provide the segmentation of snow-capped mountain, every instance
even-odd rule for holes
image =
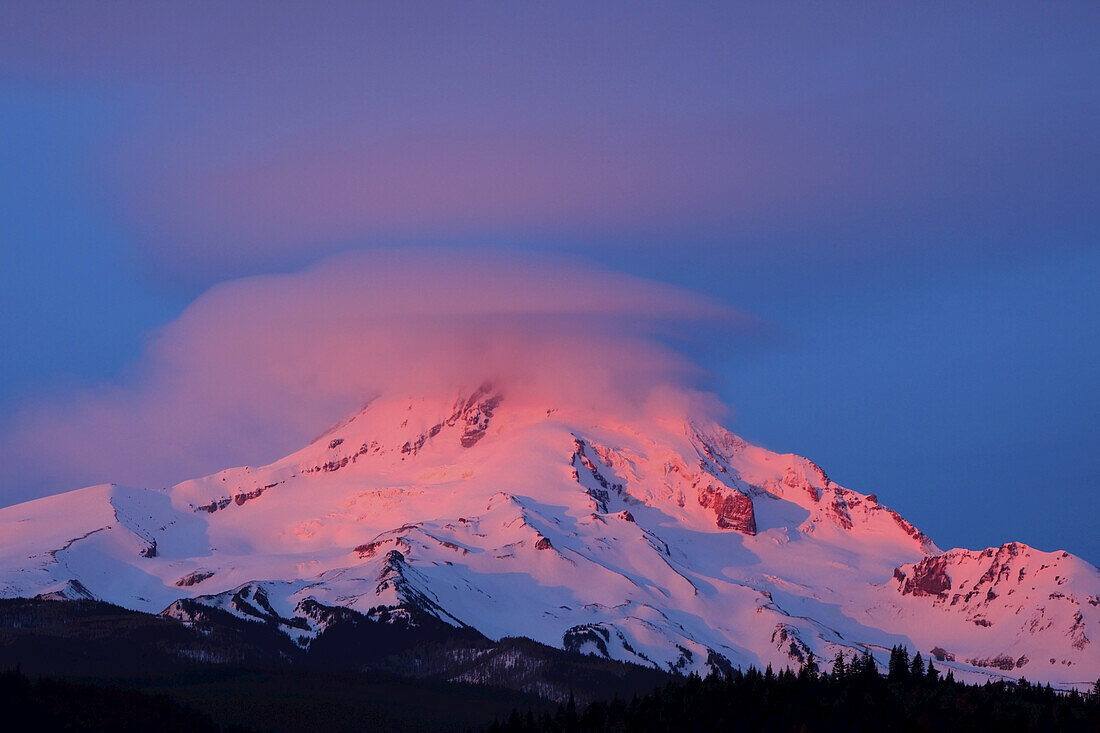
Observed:
[[[931,539],[877,499],[839,486],[810,460],[754,447],[692,410],[658,416],[644,410],[628,418],[530,402],[485,385],[458,399],[378,398],[302,450],[267,466],[234,468],[161,490],[98,485],[0,510],[0,596],[96,599],[185,619],[204,605],[273,624],[304,646],[347,607],[382,622],[428,614],[454,626],[471,626],[492,639],[521,635],[549,645],[675,671],[705,673],[741,665],[796,666],[812,651],[820,661],[869,648],[882,662],[896,643],[935,657],[962,677],[1018,676],[1062,686],[1089,686],[1100,674],[1100,570],[1065,552],[1042,552],[1015,542],[983,551],[939,550]]]

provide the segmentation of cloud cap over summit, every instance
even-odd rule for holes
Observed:
[[[192,304],[174,321],[152,333],[142,361],[121,380],[27,404],[5,427],[0,445],[8,486],[24,487],[24,495],[4,497],[7,503],[38,493],[108,480],[134,484],[166,483],[229,465],[268,460],[296,447],[376,393],[433,394],[471,389],[487,379],[519,398],[622,413],[668,403],[669,395],[704,379],[703,371],[664,342],[694,331],[711,342],[758,327],[752,318],[679,288],[606,271],[577,259],[428,250],[373,250],[334,257],[300,273],[251,277],[215,286]]]

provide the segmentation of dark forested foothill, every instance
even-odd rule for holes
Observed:
[[[470,628],[454,628],[428,616],[420,616],[416,623],[379,621],[343,608],[310,609],[325,614],[326,628],[307,648],[293,643],[274,619],[246,620],[219,609],[181,601],[179,608],[190,621],[133,611],[97,601],[60,601],[33,599],[0,599],[0,670],[20,668],[31,685],[41,675],[79,710],[90,702],[92,715],[109,715],[110,706],[97,707],[95,690],[123,690],[161,695],[210,717],[213,723],[266,731],[322,730],[326,732],[481,729],[514,708],[548,710],[575,691],[581,702],[647,692],[672,676],[650,668],[562,651],[525,639],[490,640]],[[31,708],[14,706],[19,715]]]
[[[964,685],[921,655],[896,646],[883,674],[868,654],[850,659],[839,656],[824,670],[810,655],[800,671],[728,670],[727,677],[677,677],[657,670],[551,648],[527,639],[489,640],[471,629],[451,627],[427,616],[412,622],[390,623],[348,610],[321,608],[328,626],[307,648],[291,642],[274,619],[246,620],[212,607],[180,607],[191,621],[131,611],[100,602],[0,599],[0,671],[22,669],[0,676],[0,701],[13,730],[215,730],[226,725],[261,731],[368,731],[479,730],[496,722],[496,731],[710,730],[783,731],[870,731],[1027,730],[1100,732],[1100,692],[1067,694],[1024,682]]]
[[[892,651],[888,675],[882,675],[869,655],[848,659],[838,656],[830,670],[822,671],[812,658],[799,671],[737,670],[727,678],[691,676],[673,681],[645,696],[594,703],[582,709],[572,701],[559,707],[555,714],[516,711],[490,728],[493,733],[520,731],[789,731],[793,732],[872,731],[1100,731],[1100,679],[1089,694],[1060,692],[1021,680],[1019,684],[992,682],[979,686],[956,682],[950,673],[944,677],[936,667],[899,647]]]
[[[121,733],[154,731],[199,733],[235,729],[219,727],[206,715],[182,706],[165,696],[115,688],[79,684],[59,679],[43,678],[33,681],[16,670],[0,672],[0,703],[9,730],[72,731],[116,731]]]
[[[580,703],[613,696],[647,692],[671,677],[669,673],[635,665],[563,651],[526,639],[489,640],[474,629],[449,625],[428,614],[419,613],[411,623],[408,613],[387,621],[346,609],[320,606],[310,611],[325,615],[326,627],[306,648],[293,643],[274,619],[246,620],[220,609],[182,600],[176,604],[190,621],[138,612],[97,601],[55,601],[32,599],[0,599],[0,670],[20,666],[26,674],[95,678],[142,678],[197,669],[239,669],[311,672],[315,675],[344,672],[378,672],[407,677],[508,688],[559,702],[575,692]]]

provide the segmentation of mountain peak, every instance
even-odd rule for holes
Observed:
[[[59,523],[49,501],[0,509],[5,551],[0,570],[0,594],[30,596],[81,587],[92,596],[141,610],[192,613],[205,604],[256,621],[267,619],[304,645],[343,607],[372,618],[473,627],[490,638],[517,636],[678,672],[706,672],[751,664],[787,666],[812,650],[818,658],[888,649],[900,639],[931,655],[935,647],[957,676],[1001,674],[1066,684],[1100,675],[1090,639],[1100,635],[1100,585],[1094,568],[1066,553],[1041,553],[1016,542],[980,552],[939,550],[927,536],[876,498],[839,486],[814,462],[751,445],[708,418],[687,410],[620,414],[550,405],[486,383],[458,394],[411,398],[378,397],[305,448],[267,466],[229,469],[160,491],[102,486],[61,499],[81,511]]]

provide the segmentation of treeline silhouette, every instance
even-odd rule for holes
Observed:
[[[108,687],[94,686],[46,677],[33,681],[16,670],[0,672],[0,709],[4,710],[4,718],[9,730],[142,732],[155,731],[198,733],[221,731],[237,731],[245,729],[219,727],[208,716],[172,701],[166,696]]]
[[[1013,731],[1100,731],[1100,679],[1090,693],[1065,692],[1019,680],[1018,685],[1002,681],[973,685],[957,682],[950,671],[945,675],[918,653],[911,658],[905,647],[894,647],[884,676],[869,653],[847,659],[839,653],[828,670],[822,670],[811,654],[799,670],[736,670],[726,678],[690,676],[670,682],[646,696],[593,703],[580,710],[572,699],[553,714],[513,711],[510,717],[491,726],[490,732],[539,731],[569,732],[654,730],[669,731],[727,730],[812,732],[849,731],[940,731],[961,730]]]
[[[453,627],[424,613],[414,623],[381,623],[350,609],[317,606],[327,617],[327,626],[306,649],[295,644],[273,620],[245,620],[218,608],[204,607],[192,601],[179,601],[181,609],[190,613],[193,620],[186,624],[174,618],[133,611],[97,601],[57,601],[30,599],[0,599],[0,670],[20,666],[25,674],[74,678],[130,680],[133,687],[160,675],[205,670],[203,677],[223,677],[218,670],[248,670],[251,678],[270,671],[276,680],[293,672],[309,672],[310,680],[344,672],[371,672],[439,682],[448,680],[511,689],[521,693],[519,701],[509,699],[500,712],[532,695],[556,702],[568,700],[571,688],[576,690],[578,703],[647,692],[671,678],[669,673],[642,666],[560,650],[523,638],[488,639],[474,629]],[[496,712],[483,716],[480,703],[476,708],[479,725],[492,720]]]
[[[505,689],[365,673],[300,670],[251,670],[235,668],[206,668],[155,676],[143,681],[27,675],[18,670],[0,671],[0,701],[4,731],[122,731],[200,733],[212,731],[282,733],[313,731],[324,733],[419,733],[430,731],[458,733],[482,729],[514,707],[533,705],[538,710],[552,710],[554,705],[534,696]]]

